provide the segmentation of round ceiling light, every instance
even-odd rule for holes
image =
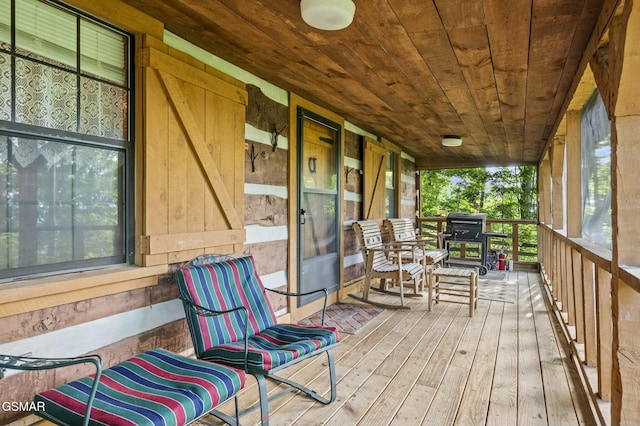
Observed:
[[[462,140],[460,136],[449,135],[445,135],[442,140],[442,144],[443,146],[452,147],[461,146],[462,142]]]
[[[352,23],[355,12],[355,5],[352,0],[301,0],[301,14],[304,21],[309,25],[315,28],[323,30],[340,30],[346,28]]]

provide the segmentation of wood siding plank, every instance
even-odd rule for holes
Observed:
[[[499,345],[501,323],[503,319],[503,310],[505,303],[491,302],[486,320],[480,338],[473,362],[454,424],[459,425],[475,425],[484,423],[487,418],[487,413],[491,398],[492,381],[495,373],[496,361]]]
[[[518,369],[518,425],[548,425],[548,420],[546,410],[539,349],[536,337],[536,332],[533,314],[532,301],[533,297],[530,291],[526,274],[518,273],[519,298],[518,303],[518,350],[519,354]]]
[[[196,153],[202,170],[206,175],[208,179],[208,183],[214,193],[223,210],[226,219],[232,229],[238,229],[243,227],[243,221],[239,216],[225,187],[224,182],[216,165],[213,161],[204,142],[204,137],[191,111],[187,100],[182,91],[176,78],[162,71],[159,71],[160,78],[170,98],[171,102],[182,122],[189,139],[189,142]]]

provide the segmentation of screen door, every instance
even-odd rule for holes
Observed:
[[[340,220],[340,144],[341,126],[299,107],[298,112],[298,194],[299,214],[298,251],[299,291],[306,292],[327,287],[330,293],[337,290],[339,286]],[[323,296],[321,294],[301,297],[299,303],[300,307]]]

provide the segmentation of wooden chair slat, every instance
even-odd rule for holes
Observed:
[[[404,285],[413,285],[414,295],[418,296],[418,287],[423,291],[426,280],[426,273],[422,264],[414,261],[415,257],[411,249],[401,247],[383,243],[382,235],[378,224],[374,221],[356,221],[352,226],[358,237],[365,266],[365,282],[362,300],[368,303],[376,304],[369,299],[369,293],[372,279],[380,279],[381,283],[379,290],[386,292],[386,280],[391,280],[399,285],[399,293],[393,293],[399,295],[401,299],[400,308],[405,308],[404,297]],[[398,307],[386,305],[384,307]]]

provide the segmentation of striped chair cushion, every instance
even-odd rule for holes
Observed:
[[[266,372],[289,363],[294,360],[322,348],[335,344],[339,341],[339,333],[335,327],[306,326],[294,324],[280,324],[271,327],[253,336],[249,340],[248,364],[249,370]],[[244,346],[242,342],[236,342],[215,347],[202,355],[204,359],[244,368]]]
[[[134,357],[103,371],[91,413],[91,425],[141,426],[146,425],[183,425],[189,423],[210,411],[219,404],[235,395],[244,385],[245,377],[244,372],[209,362],[191,359],[160,349],[154,349]],[[88,397],[94,378],[88,376],[36,395],[35,401],[43,401],[46,409],[38,414],[43,417],[61,424],[77,425],[82,423]]]
[[[275,316],[266,296],[264,287],[256,271],[253,257],[249,256],[205,265],[184,267],[175,272],[175,278],[181,297],[198,305],[211,310],[227,310],[241,306],[246,306],[249,316],[249,337],[277,324]],[[240,311],[229,315],[210,317],[199,316],[190,309],[185,309],[196,354],[201,359],[204,353],[216,346],[244,340],[243,315]]]

